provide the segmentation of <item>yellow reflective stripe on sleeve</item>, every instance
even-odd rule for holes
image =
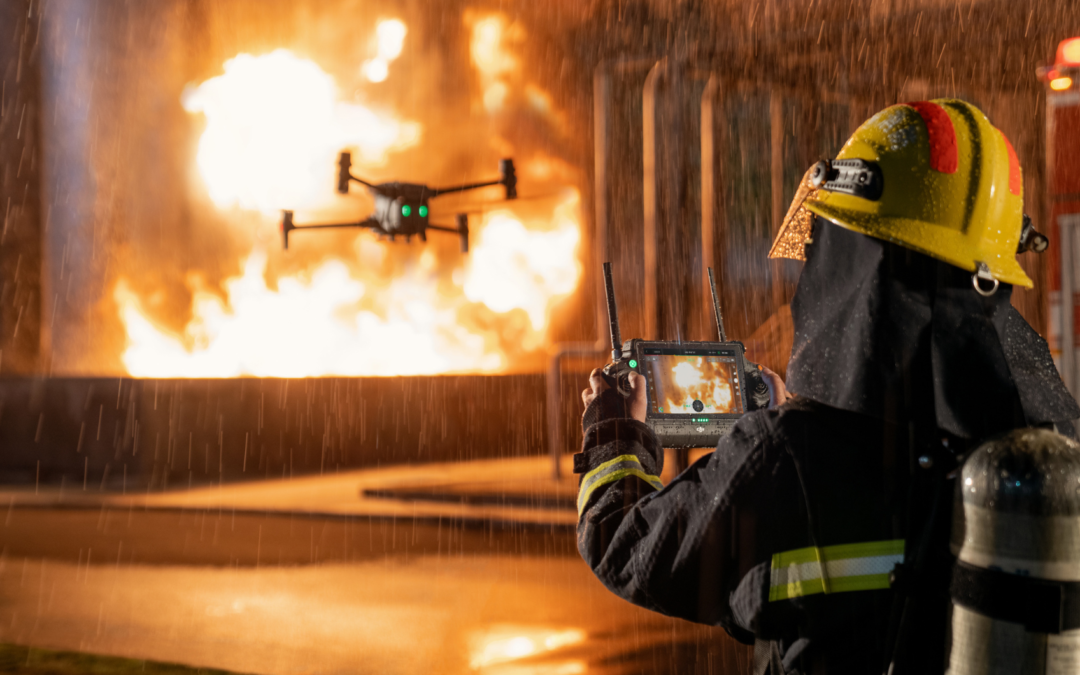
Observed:
[[[889,575],[895,566],[904,560],[904,539],[832,546],[820,548],[811,547],[775,554],[772,559],[770,578],[770,601],[784,600],[814,594],[883,589],[889,588]]]
[[[592,479],[612,466],[625,462],[631,462],[640,465],[640,459],[635,455],[627,454],[616,457],[601,464],[584,475],[582,479],[582,485],[588,484]]]
[[[664,486],[658,477],[647,474],[642,467],[639,459],[634,455],[622,455],[603,463],[591,471],[584,475],[579,489],[578,510],[580,515],[591,494],[598,488],[609,483],[631,476],[635,476],[647,482],[658,490]]]

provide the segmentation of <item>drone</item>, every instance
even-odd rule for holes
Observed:
[[[298,230],[358,227],[372,229],[381,237],[388,236],[391,242],[398,236],[404,236],[408,243],[414,235],[427,242],[427,231],[432,230],[456,234],[460,237],[462,254],[468,252],[469,227],[467,213],[456,213],[455,226],[440,225],[429,222],[429,201],[444,194],[462,192],[497,185],[504,185],[506,200],[517,198],[517,179],[512,159],[502,159],[499,163],[500,179],[440,188],[433,188],[426,185],[396,182],[373,184],[351,174],[351,152],[340,152],[337,191],[341,194],[348,194],[351,181],[366,186],[375,203],[374,213],[358,222],[300,225],[294,224],[292,211],[284,210],[281,226],[284,249],[288,250],[290,232]]]

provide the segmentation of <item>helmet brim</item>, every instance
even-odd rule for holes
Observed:
[[[985,261],[957,253],[969,250],[971,245],[960,231],[917,220],[855,211],[831,205],[820,200],[808,199],[802,205],[813,213],[849,230],[903,246],[970,272],[976,272],[978,262],[984,263],[994,278],[1001,282],[1031,288],[1034,284],[1013,255],[986,255]],[[936,250],[929,250],[921,242],[934,242]]]

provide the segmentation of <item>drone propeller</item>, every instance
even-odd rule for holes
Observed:
[[[283,218],[281,226],[281,230],[283,239],[283,246],[284,250],[288,250],[288,244],[289,232],[296,228],[293,222],[293,212],[287,210],[283,212]]]
[[[338,167],[339,165],[337,191],[341,194],[348,194],[349,190],[349,182],[354,181],[370,188],[374,188],[374,185],[364,180],[350,174],[351,164],[351,153],[347,151],[342,151],[339,156]]]

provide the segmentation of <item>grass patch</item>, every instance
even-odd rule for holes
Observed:
[[[190,667],[182,665],[98,655],[77,652],[48,650],[9,644],[0,644],[0,673],[12,673],[23,675],[235,675],[229,672],[215,669]]]

